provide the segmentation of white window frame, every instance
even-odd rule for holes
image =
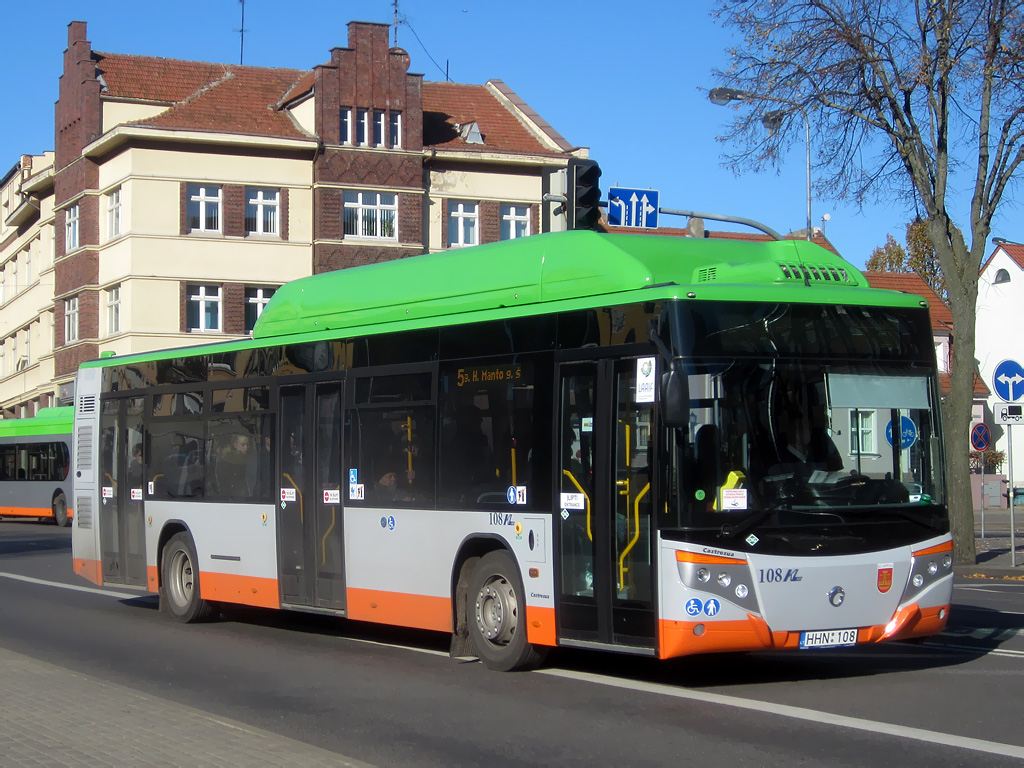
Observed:
[[[25,248],[23,252],[24,256],[24,272],[25,286],[28,287],[32,281],[32,256],[30,248]]]
[[[247,235],[270,235],[275,236],[280,234],[280,192],[276,189],[261,187],[247,187],[245,189],[245,229]],[[255,208],[255,230],[249,229],[249,207]],[[273,219],[270,227],[266,228],[265,214],[272,209],[273,211]]]
[[[107,331],[108,335],[113,335],[120,332],[120,308],[121,304],[120,291],[120,284],[107,289],[105,293],[107,325]]]
[[[65,253],[69,252],[79,247],[79,231],[80,209],[78,203],[67,208],[65,219]]]
[[[12,283],[13,285],[12,295],[16,296],[20,294],[22,290],[22,286],[19,283],[18,277],[19,275],[19,270],[17,256],[11,262]]]
[[[79,337],[79,301],[78,297],[65,299],[65,344],[78,341]]]
[[[339,112],[340,130],[340,143],[343,145],[352,145],[353,141],[353,109],[350,107],[342,107]]]
[[[395,193],[361,190],[346,190],[343,194],[343,237],[391,241],[397,241],[398,220],[397,215],[397,197]],[[350,216],[354,217],[355,232],[344,231]],[[390,219],[390,233],[385,232],[387,228],[385,222]],[[385,198],[390,198],[391,202],[385,202]],[[373,231],[367,233],[368,228]]]
[[[373,110],[373,146],[379,148],[385,146],[386,136],[386,112],[383,110]]]
[[[505,240],[530,236],[531,232],[531,213],[529,204],[502,203],[501,211],[500,239]],[[522,234],[518,234],[516,225],[523,224],[526,231]]]
[[[479,244],[479,232],[480,228],[479,213],[479,203],[465,200],[448,200],[448,246],[453,248],[470,246]],[[469,232],[469,224],[472,224],[472,230]],[[453,229],[456,236],[453,238]]]
[[[200,283],[189,283],[186,287],[186,296],[188,304],[186,311],[186,326],[189,333],[219,333],[223,327],[223,312],[222,289],[220,285]],[[206,327],[207,304],[216,304],[216,327]],[[192,307],[193,301],[197,307],[198,313],[198,321],[195,328],[188,324],[188,308]]]
[[[371,136],[370,113],[369,109],[355,109],[356,117],[356,145],[361,146],[369,146]]]
[[[122,191],[121,187],[117,187],[106,196],[107,200],[107,233],[108,239],[113,239],[121,234],[121,217]]]
[[[877,446],[877,411],[873,409],[850,409],[850,436],[849,451],[851,456],[871,456],[878,455]],[[865,441],[865,434],[869,436]]]
[[[276,287],[262,286],[247,286],[245,289],[245,296],[246,306],[250,305],[255,306],[255,319],[257,322],[273,295],[277,291]],[[246,331],[251,333],[251,328]],[[243,318],[246,314],[243,310]]]
[[[189,232],[220,233],[222,229],[222,189],[219,185],[201,184],[189,184],[187,188],[187,204],[186,216],[189,221]],[[195,203],[199,205],[198,227],[191,226],[189,208],[191,203]],[[213,228],[206,228],[207,207],[214,207],[217,226]],[[217,191],[215,195],[211,194],[213,190]]]
[[[30,323],[25,329],[25,352],[24,356],[25,360],[25,367],[31,366],[31,346],[32,324]]]
[[[389,138],[390,148],[396,149],[400,149],[402,145],[401,136],[402,112],[393,109],[390,113]]]

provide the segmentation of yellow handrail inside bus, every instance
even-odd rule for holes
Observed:
[[[649,481],[637,496],[634,502],[634,518],[635,530],[632,538],[622,552],[619,559],[619,584],[621,589],[625,582],[625,568],[624,563],[625,559],[637,542],[640,535],[640,527],[639,523],[640,515],[639,509],[642,498],[647,494],[650,489]]]
[[[321,541],[322,555],[321,566],[326,565],[326,541],[330,533],[332,532],[336,522],[336,509],[332,504],[331,509],[332,516],[330,525],[324,534]]]
[[[517,479],[516,456],[516,450],[514,444],[511,448],[511,467],[512,485],[517,487]]]
[[[110,473],[104,473],[110,482],[113,488],[115,493],[117,492],[117,483]]]
[[[412,432],[411,415],[406,420],[405,428],[406,432],[407,446],[406,450],[407,454],[407,471],[406,478],[407,484],[411,483],[411,479],[413,470],[412,441]]]
[[[282,473],[284,478],[288,480],[288,481],[296,491],[300,510],[300,523],[304,521],[304,513],[303,496],[301,491],[291,476],[287,473]]]
[[[585,501],[587,531],[588,537],[593,542],[593,538],[591,528],[591,505],[589,497],[576,479],[570,471],[563,469],[563,474],[570,479],[573,484],[584,497]]]

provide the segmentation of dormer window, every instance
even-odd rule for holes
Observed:
[[[484,144],[484,140],[482,134],[476,121],[458,125],[459,135],[466,143],[475,144]]]
[[[999,269],[996,273],[994,282],[995,284],[1006,283],[1010,282],[1010,275],[1006,269]]]

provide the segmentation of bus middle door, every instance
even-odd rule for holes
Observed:
[[[145,478],[143,461],[144,457],[143,424],[144,397],[124,397],[103,401],[101,416],[101,503],[99,517],[103,582],[140,586],[145,585],[147,580],[143,499]]]

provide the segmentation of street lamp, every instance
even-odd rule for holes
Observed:
[[[809,119],[805,110],[798,105],[792,105],[787,109],[774,110],[765,114],[762,120],[762,124],[770,133],[779,129],[786,115],[795,110],[800,112],[805,122],[806,154],[806,191],[807,217],[806,236],[808,241],[813,240],[812,217],[811,161],[810,127]],[[710,90],[708,96],[709,100],[715,105],[724,106],[734,101],[749,101],[760,98],[765,98],[743,90],[723,87],[718,87]]]

